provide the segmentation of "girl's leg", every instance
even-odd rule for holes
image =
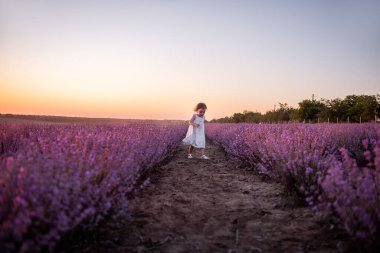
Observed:
[[[188,150],[189,154],[191,154],[194,148],[192,145],[190,145]]]
[[[202,154],[201,158],[205,159],[209,159],[210,158],[206,155],[205,154],[205,148],[202,148],[201,150]]]

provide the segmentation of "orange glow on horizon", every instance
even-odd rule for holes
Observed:
[[[248,109],[254,94],[247,93],[246,99],[240,95],[240,100],[237,104],[237,95],[233,91],[225,90],[223,94],[216,88],[205,88],[200,84],[191,86],[191,80],[183,81],[180,86],[177,78],[173,81],[164,78],[156,85],[147,79],[140,81],[140,85],[122,85],[122,81],[114,79],[114,84],[107,85],[101,80],[90,85],[82,85],[74,78],[78,77],[64,78],[70,85],[63,83],[60,76],[54,76],[51,72],[45,76],[36,70],[33,74],[28,73],[23,76],[4,74],[0,77],[0,113],[40,115],[75,116],[84,117],[121,118],[148,119],[176,119],[185,120],[191,117],[193,106],[200,101],[206,102],[209,109],[206,113],[206,118],[211,119],[229,116],[236,112],[242,112],[241,105],[245,103]],[[169,82],[169,86],[159,85],[165,81]],[[51,83],[61,83],[58,85],[48,85]],[[221,96],[226,98],[221,100]]]

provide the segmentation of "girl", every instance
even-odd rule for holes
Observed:
[[[188,158],[193,158],[192,153],[194,147],[197,148],[201,148],[202,155],[201,158],[204,159],[210,159],[204,154],[205,146],[205,133],[204,122],[205,118],[204,115],[207,108],[206,104],[204,103],[199,103],[194,107],[194,112],[196,112],[189,121],[189,127],[186,136],[182,141],[183,143],[191,145],[189,147],[188,154]]]

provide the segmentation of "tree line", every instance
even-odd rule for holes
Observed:
[[[370,122],[380,119],[380,94],[375,95],[349,95],[342,99],[338,98],[332,99],[325,99],[323,98],[319,100],[313,98],[311,99],[306,99],[298,103],[298,107],[294,108],[285,103],[279,103],[278,109],[275,108],[263,114],[259,112],[254,112],[246,110],[241,113],[235,113],[231,116],[212,120],[209,122],[228,123],[240,123],[244,122],[253,123],[292,122],[305,122],[309,123],[326,122],[354,122],[358,123],[363,122]]]

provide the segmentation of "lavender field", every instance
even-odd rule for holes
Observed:
[[[380,126],[376,124],[208,124],[207,129],[207,134],[210,139],[223,146],[227,152],[242,159],[257,171],[270,177],[283,184],[287,193],[303,199],[315,210],[321,212],[326,212],[340,220],[348,234],[370,248],[379,244],[380,232]]]
[[[22,122],[14,123],[10,122],[0,123],[0,252],[29,252],[52,251],[65,235],[77,229],[94,229],[112,212],[128,213],[130,197],[148,183],[143,180],[151,170],[176,150],[187,129],[187,124],[165,122],[155,123],[70,123]],[[350,237],[371,250],[380,244],[380,126],[375,124],[226,124],[208,123],[206,127],[206,134],[213,143],[221,146],[227,153],[240,159],[251,169],[281,184],[286,194],[302,201],[315,211],[338,219]],[[214,172],[210,168],[215,165],[219,170],[226,165],[219,156],[214,163],[211,156],[211,164],[198,161],[194,165],[177,157],[178,170],[185,164],[190,168],[189,173],[195,172],[201,168],[208,174],[207,179],[212,178]],[[186,205],[187,211],[194,212],[193,207]],[[198,179],[197,184],[206,184]],[[166,194],[171,199],[172,192]],[[217,184],[226,182],[211,181]],[[188,186],[186,191],[192,191]]]
[[[30,123],[0,123],[0,252],[36,252],[46,249],[51,251],[64,234],[81,226],[88,228],[96,226],[111,210],[128,211],[128,196],[134,192],[141,176],[167,157],[175,148],[185,133],[186,126],[182,124],[91,124],[74,123],[70,124]]]

